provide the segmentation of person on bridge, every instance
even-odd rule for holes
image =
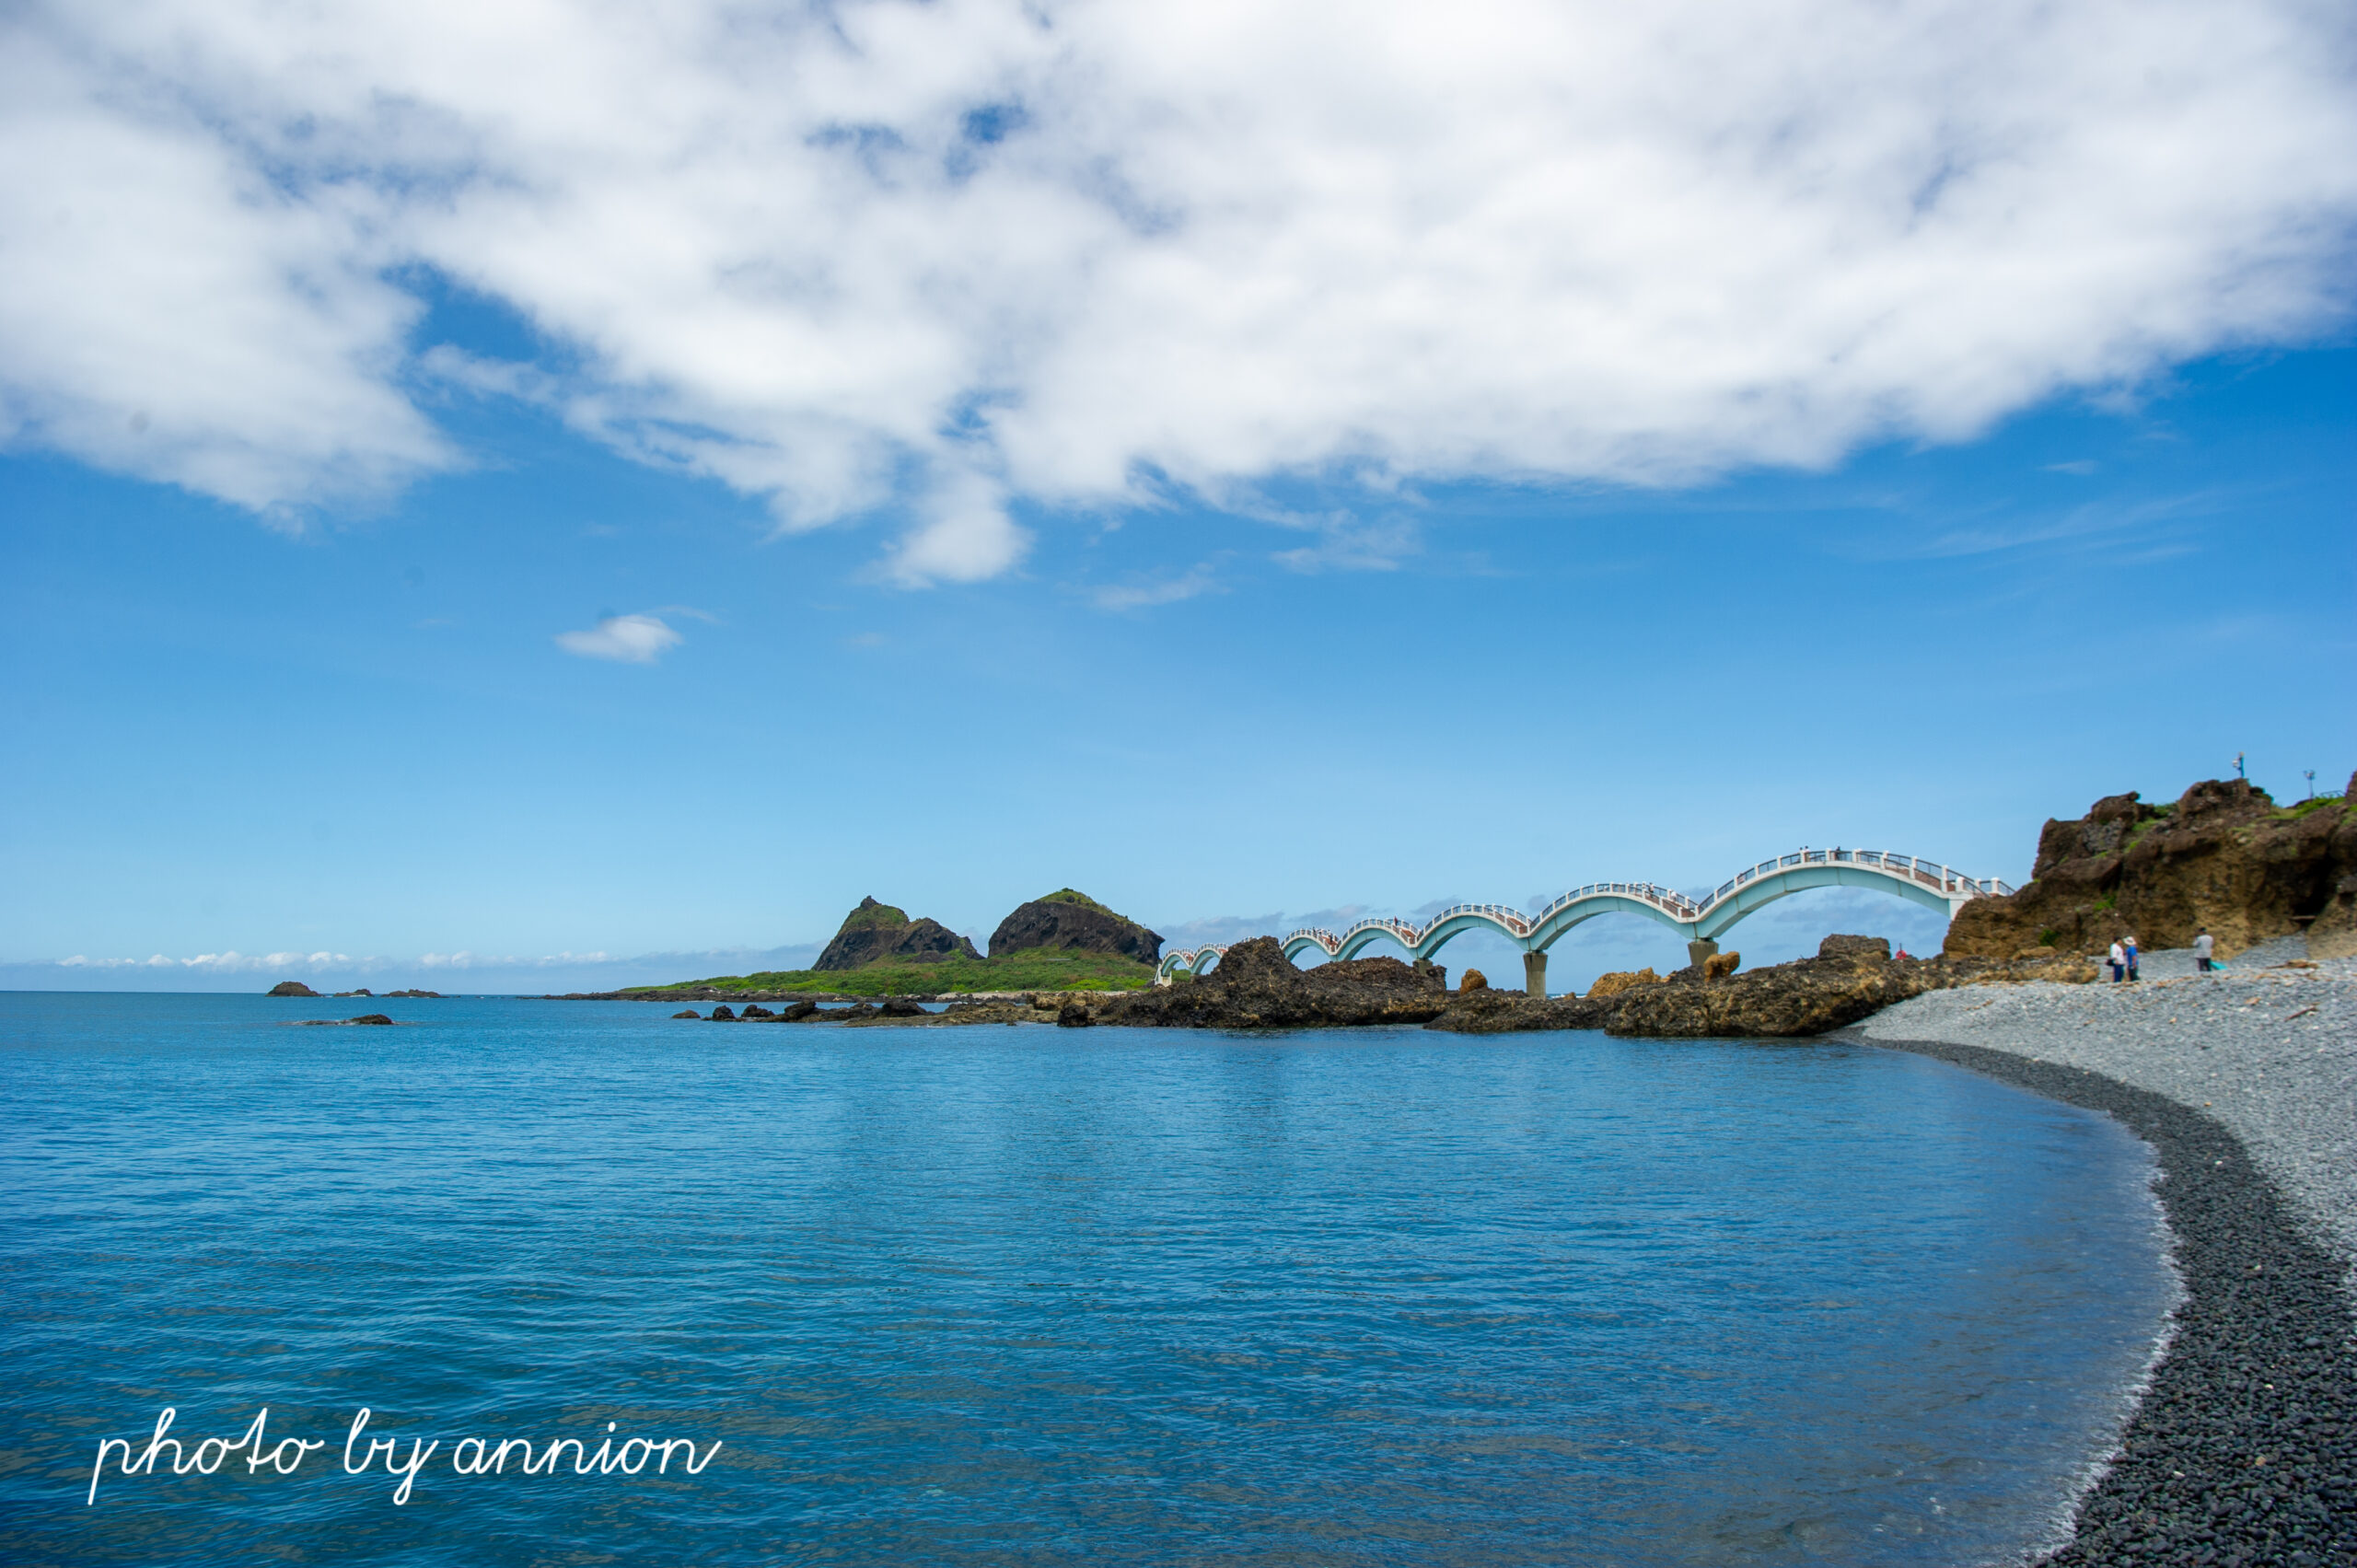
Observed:
[[[2116,939],[2110,946],[2107,956],[2113,983],[2118,983],[2122,981],[2125,969],[2125,953],[2120,943]]]

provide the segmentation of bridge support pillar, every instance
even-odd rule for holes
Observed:
[[[1547,954],[1544,950],[1528,950],[1522,955],[1526,972],[1526,988],[1527,995],[1543,1001],[1548,994],[1546,983]]]
[[[1699,939],[1689,942],[1689,962],[1695,968],[1700,970],[1708,958],[1715,956],[1720,952],[1720,945],[1715,940]]]

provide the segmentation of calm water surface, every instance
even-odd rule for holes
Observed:
[[[1131,1030],[829,1028],[674,1023],[648,1005],[465,1000],[376,1003],[0,994],[0,1560],[23,1563],[1965,1563],[2011,1561],[2044,1536],[2119,1415],[2170,1299],[2143,1149],[2113,1124],[1922,1059],[1861,1048],[1358,1030],[1256,1037]],[[460,1437],[605,1440],[610,1434],[724,1443],[701,1476],[588,1474],[459,1476],[448,1460]],[[241,1452],[212,1474],[110,1476],[83,1502],[101,1438],[145,1439],[166,1404],[178,1438],[238,1437],[267,1405],[270,1435],[327,1440],[293,1475],[250,1474]],[[365,1405],[373,1436],[441,1441],[403,1506],[385,1473],[344,1474],[343,1437]],[[379,1005],[410,1028],[294,1028]]]

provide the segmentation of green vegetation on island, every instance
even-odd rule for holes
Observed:
[[[1035,950],[986,958],[948,958],[927,963],[881,962],[849,970],[784,970],[721,977],[656,987],[633,987],[616,994],[660,1000],[684,998],[690,993],[708,991],[737,993],[786,993],[867,996],[912,995],[1026,991],[1125,991],[1152,985],[1155,969],[1120,956],[1072,950]]]

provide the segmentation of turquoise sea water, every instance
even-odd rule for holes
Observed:
[[[2011,1560],[2049,1530],[2143,1365],[2169,1299],[2142,1148],[2112,1123],[1919,1058],[1849,1046],[1622,1041],[1585,1033],[1467,1040],[1407,1029],[1247,1036],[1105,1029],[860,1029],[672,1022],[647,1005],[479,1000],[308,1004],[244,996],[0,994],[0,1560],[18,1563],[1964,1563]],[[455,1474],[452,1446],[468,1437],[622,1441],[633,1436],[722,1443],[700,1475],[610,1474]],[[213,1474],[108,1474],[84,1502],[99,1441],[146,1439],[168,1404],[176,1439],[238,1438],[266,1405],[266,1437],[323,1440],[288,1476],[230,1454]],[[344,1438],[364,1406],[369,1439],[440,1443],[399,1505],[396,1476],[344,1472]],[[366,1005],[393,1012],[399,1029],[287,1028]]]

